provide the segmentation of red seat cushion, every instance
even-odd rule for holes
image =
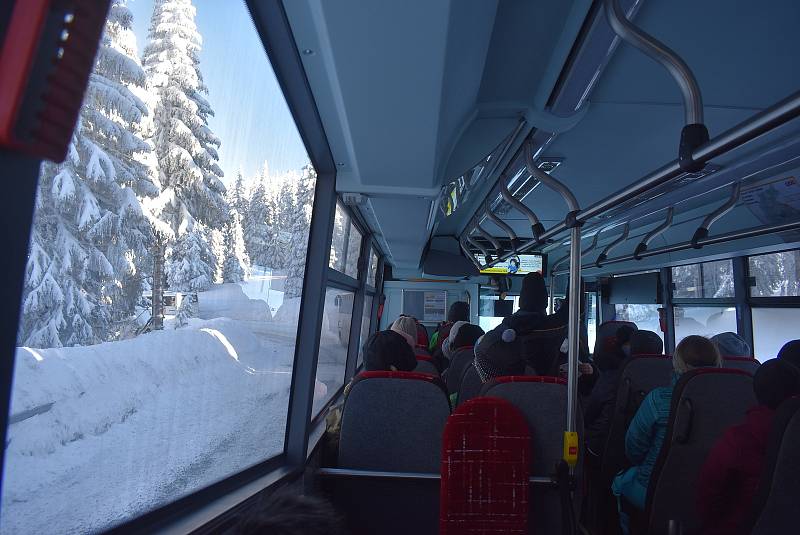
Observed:
[[[527,534],[529,499],[530,434],[525,417],[510,403],[499,398],[481,397],[472,399],[459,406],[446,423],[443,440],[440,500],[440,535],[473,535],[495,533]]]

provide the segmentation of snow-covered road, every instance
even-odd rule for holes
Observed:
[[[11,414],[30,414],[31,410],[52,403],[51,409],[20,420],[9,427],[0,533],[93,533],[152,509],[212,483],[282,451],[294,352],[294,338],[291,326],[259,318],[262,304],[244,298],[239,308],[229,306],[237,297],[235,287],[225,289],[215,305],[201,296],[201,317],[214,318],[224,303],[226,318],[193,320],[187,328],[145,334],[134,339],[79,348],[36,350],[18,349]],[[319,383],[315,395],[324,397],[325,387]]]

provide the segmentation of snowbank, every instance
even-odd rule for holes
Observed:
[[[186,328],[148,333],[134,339],[85,347],[39,350],[19,347],[17,351],[7,448],[0,533],[70,533],[99,531],[205,486],[280,452],[283,447],[295,342],[270,334],[271,323],[224,319],[192,320]],[[326,397],[326,385],[317,382],[314,397]],[[258,323],[265,326],[263,333],[253,330]]]
[[[247,296],[239,284],[227,283],[213,286],[210,290],[198,293],[198,313],[200,317],[208,319],[222,317],[247,321],[272,321],[272,316],[267,303],[260,299],[252,299]]]

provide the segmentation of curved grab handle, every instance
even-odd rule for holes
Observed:
[[[591,244],[586,249],[581,252],[581,257],[585,256],[589,253],[597,248],[600,233],[602,232],[602,229],[595,234]],[[551,268],[551,276],[555,272],[557,267],[570,259],[570,255],[567,254],[554,262]]]
[[[534,239],[538,242],[539,240],[539,236],[545,232],[544,227],[534,212],[520,201],[514,197],[508,189],[506,182],[507,178],[504,174],[500,176],[500,191],[502,198],[514,208],[526,216],[529,221]]]
[[[484,229],[480,225],[477,219],[474,222],[474,228],[481,236],[489,241],[494,249],[495,254],[499,257],[503,255],[503,249],[499,241]]]
[[[525,159],[527,171],[530,175],[552,190],[560,194],[566,203],[570,212],[565,219],[566,226],[570,228],[576,225],[575,216],[580,209],[577,199],[568,187],[550,175],[546,173],[537,167],[533,159],[533,146],[531,141],[527,141],[525,147]]]
[[[665,221],[650,232],[645,237],[636,247],[633,255],[635,260],[641,260],[641,256],[647,249],[651,241],[668,229],[672,225],[674,211],[674,207],[668,207],[667,214]]]
[[[469,249],[464,242],[466,237],[462,236],[459,240],[460,247],[467,257],[480,272],[481,267],[475,257]]]
[[[522,243],[512,228],[492,211],[488,199],[484,202],[485,213],[487,218],[504,231],[509,237],[513,251],[516,252]]]
[[[733,209],[738,202],[742,184],[738,182],[733,185],[730,198],[722,205],[707,216],[695,232],[691,240],[692,247],[696,249],[703,248],[699,241],[708,237],[710,228],[714,223]]]
[[[595,263],[598,268],[602,266],[611,250],[627,239],[629,234],[630,227],[629,223],[625,223],[623,230],[621,235],[609,244],[606,247],[598,257]]]
[[[470,235],[473,229],[468,229],[465,235],[468,242],[474,247],[481,251],[484,256],[484,260],[485,266],[489,264],[494,260],[484,246],[472,239],[471,235]]]

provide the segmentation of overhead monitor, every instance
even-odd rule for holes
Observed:
[[[525,275],[532,272],[538,272],[543,273],[544,265],[544,259],[542,254],[522,254],[513,256],[507,261],[497,263],[493,266],[480,271],[481,274],[502,275]],[[477,260],[484,265],[485,260],[483,255],[476,255]]]

